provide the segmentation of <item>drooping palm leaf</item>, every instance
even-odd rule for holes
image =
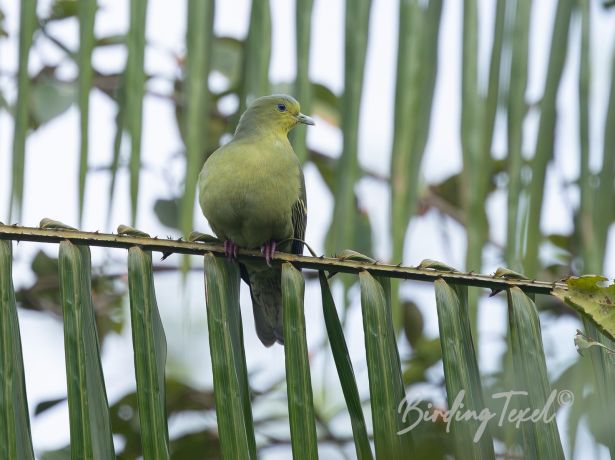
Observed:
[[[17,310],[12,279],[12,241],[0,241],[0,380],[2,384],[0,391],[0,457],[8,459],[25,460],[33,460],[34,456],[30,428],[30,424],[27,400],[20,332],[17,314]]]
[[[543,409],[545,413],[538,423],[531,420],[521,422],[521,428],[523,435],[524,455],[539,459],[563,459],[564,457],[554,412],[554,394],[549,384],[538,316],[533,300],[517,287],[507,290],[510,333],[510,341],[518,391],[527,392],[527,397],[519,396],[524,403],[520,404],[522,408]]]
[[[403,410],[400,410],[405,397],[399,358],[392,321],[390,306],[390,289],[389,280],[384,280],[384,285],[366,271],[362,271],[359,275],[361,290],[361,302],[369,382],[375,449],[377,458],[403,458],[404,452],[408,452],[412,444],[412,434],[404,431]]]
[[[485,408],[480,377],[468,313],[468,291],[466,286],[450,285],[442,280],[437,280],[434,284],[443,361],[449,411],[458,404],[457,400],[470,410],[481,413]],[[451,425],[458,457],[494,459],[493,441],[487,423],[474,418],[470,420],[454,420]]]
[[[348,351],[343,330],[326,276],[324,272],[319,271],[319,278],[321,289],[323,308],[323,313],[329,341],[348,410],[352,427],[357,459],[364,460],[373,458],[358,390],[353,368]]]
[[[310,371],[310,364],[306,340],[304,306],[304,280],[301,272],[288,263],[284,263],[282,267],[282,289],[285,342],[284,346],[289,417],[293,458],[300,459],[318,459],[317,441],[314,410]]]
[[[136,246],[129,249],[128,264],[128,276],[134,356],[142,449],[144,459],[169,459],[169,445],[165,390],[165,369],[167,350],[165,334],[157,306],[153,280],[151,252],[146,252]]]
[[[223,456],[227,458],[235,458],[256,459],[254,432],[246,367],[239,299],[239,271],[236,264],[208,253],[204,256],[205,266],[205,282],[210,350],[211,355],[218,428]]]
[[[110,424],[109,411],[100,357],[100,353],[92,299],[90,249],[86,246],[78,246],[65,240],[60,244],[59,261],[60,290],[64,322],[64,349],[65,347],[71,446],[71,459],[114,459],[115,456]]]

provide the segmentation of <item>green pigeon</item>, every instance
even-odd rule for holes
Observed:
[[[202,211],[216,235],[224,241],[225,252],[228,257],[236,258],[238,248],[260,248],[265,257],[265,263],[260,262],[240,264],[241,277],[250,287],[257,336],[266,347],[276,343],[284,344],[281,284],[281,267],[271,267],[271,259],[277,249],[296,254],[302,254],[304,237],[307,217],[306,194],[303,174],[300,163],[288,139],[288,132],[299,124],[313,125],[315,121],[300,112],[300,105],[295,99],[287,95],[272,95],[255,99],[241,116],[232,140],[218,149],[207,159],[199,176],[199,200]]]

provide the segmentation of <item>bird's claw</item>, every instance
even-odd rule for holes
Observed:
[[[224,243],[224,247],[225,255],[230,259],[236,259],[237,257],[238,246],[232,241],[230,240],[225,240]]]
[[[261,248],[261,252],[265,257],[266,262],[269,267],[271,267],[271,262],[272,258],[275,254],[276,250],[276,242],[274,241],[267,241]]]

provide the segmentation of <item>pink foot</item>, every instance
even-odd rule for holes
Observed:
[[[226,256],[230,259],[236,259],[237,257],[238,246],[233,242],[230,240],[225,240],[224,243],[224,248]]]
[[[267,241],[261,248],[261,252],[265,257],[266,262],[268,266],[271,266],[271,262],[272,258],[275,254],[276,250],[276,245],[277,245],[275,241]]]

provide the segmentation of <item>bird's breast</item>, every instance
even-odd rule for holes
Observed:
[[[219,162],[220,158],[211,158],[211,164],[206,164],[201,175],[201,204],[204,214],[219,237],[232,240],[241,247],[258,247],[270,240],[281,240],[292,236],[291,208],[298,196],[300,171],[294,158],[289,161],[282,154],[276,157],[269,152],[263,152],[258,156],[249,154],[249,149],[247,154],[237,156],[236,160]]]

